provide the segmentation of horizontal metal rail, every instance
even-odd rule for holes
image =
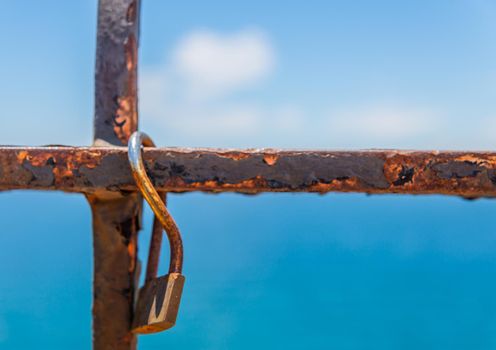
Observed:
[[[271,149],[245,150],[198,149],[180,148],[146,148],[144,157],[147,169],[150,177],[159,191],[179,192],[196,191],[257,193],[262,192],[349,192],[457,195],[467,197],[496,197],[496,152],[456,152],[379,150],[361,151],[283,151]],[[0,147],[0,190],[19,189],[58,190],[73,192],[94,193],[100,191],[135,191],[136,189],[130,170],[125,147],[102,148],[98,147]]]

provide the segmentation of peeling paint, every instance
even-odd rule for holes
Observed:
[[[279,157],[278,156],[277,154],[265,154],[263,159],[266,164],[270,166],[275,165]]]
[[[167,148],[146,148],[144,157],[150,177],[159,191],[180,192],[198,191],[255,193],[264,192],[333,192],[394,193],[459,195],[466,197],[496,196],[496,154],[469,152],[339,151],[274,151],[270,153],[254,150],[223,150]],[[106,191],[136,191],[129,168],[126,148],[80,148],[64,147],[18,148],[0,148],[0,190],[29,188],[34,189],[57,189],[65,191],[91,193]]]
[[[251,157],[251,154],[246,153],[242,152],[230,151],[226,151],[228,152],[219,152],[218,155],[220,157],[229,159],[237,161],[243,160]]]

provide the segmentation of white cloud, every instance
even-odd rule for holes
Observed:
[[[261,31],[253,30],[245,30],[235,33],[225,35],[206,30],[192,32],[183,38],[175,50],[173,61],[174,68],[196,94],[205,95],[222,94],[257,83],[268,75],[274,66],[274,53],[267,37]]]
[[[199,139],[205,137],[215,138],[216,136],[227,133],[232,136],[237,137],[245,135],[249,135],[257,132],[261,117],[259,109],[251,105],[233,104],[235,105],[211,106],[202,109],[202,106],[184,106],[179,109],[177,115],[181,117],[171,121],[171,126],[182,134],[189,138]]]
[[[169,54],[171,58],[154,67],[145,67],[140,75],[140,100],[141,120],[144,130],[152,130],[157,144],[187,146],[244,147],[379,148],[441,148],[448,144],[445,131],[451,130],[447,118],[435,111],[397,102],[394,98],[383,103],[358,101],[354,106],[341,105],[326,113],[327,104],[305,108],[296,103],[285,101],[260,102],[243,93],[245,89],[252,87],[263,87],[262,83],[269,78],[275,67],[275,51],[265,33],[251,29],[228,34],[218,33],[206,30],[194,31],[181,38]]]
[[[444,105],[441,112],[431,105],[426,108],[413,105],[393,88],[389,89],[392,93],[386,102],[354,99],[346,104],[333,98],[315,104],[304,88],[312,84],[318,84],[324,89],[340,83],[339,79],[323,82],[314,75],[291,74],[296,70],[284,72],[283,79],[267,85],[276,68],[278,55],[268,35],[257,29],[246,29],[235,32],[223,33],[206,30],[195,30],[181,37],[162,63],[152,66],[145,66],[140,71],[140,128],[151,133],[158,144],[165,145],[234,147],[379,148],[495,149],[496,119],[490,106],[479,106],[473,111],[454,101],[452,105]],[[91,144],[91,104],[85,103],[74,104],[74,96],[69,93],[53,100],[47,93],[32,97],[33,103],[21,103],[15,98],[5,98],[3,117],[1,121],[0,138],[4,144]],[[302,97],[291,101],[283,95],[288,91],[283,84],[293,84],[301,87]],[[252,92],[269,92],[269,99],[254,97]],[[332,54],[328,59],[332,64]],[[44,118],[33,118],[40,115]]]
[[[496,116],[495,116],[481,118],[477,123],[469,122],[467,126],[463,129],[459,138],[463,138],[472,144],[465,146],[473,148],[476,147],[482,150],[494,150],[496,142]],[[470,134],[476,135],[473,137],[467,137],[467,135],[470,136]],[[476,126],[472,133],[470,129],[474,129],[474,124]]]
[[[407,145],[415,147],[419,143],[418,141],[428,137],[440,127],[440,114],[431,110],[423,109],[392,103],[364,105],[359,107],[349,108],[345,110],[332,113],[329,117],[328,128],[338,135],[346,135],[347,139],[352,139],[355,144],[355,148],[359,144],[363,147],[363,141],[375,147],[401,147]]]
[[[415,136],[428,131],[432,128],[431,117],[429,112],[395,106],[373,106],[369,108],[363,108],[355,113],[348,110],[345,114],[333,119],[333,124],[342,131],[346,132],[364,134],[374,137],[398,138]]]
[[[270,76],[275,66],[275,53],[266,35],[258,30],[249,29],[229,34],[223,34],[205,30],[195,31],[184,36],[172,50],[170,59],[155,67],[145,67],[140,74],[140,109],[143,116],[142,120],[144,125],[152,129],[159,129],[166,140],[166,144],[188,145],[213,144],[219,146],[231,145],[238,146],[245,144],[237,140],[256,136],[266,121],[267,116],[266,109],[261,108],[251,101],[238,100],[231,102],[230,97],[239,97],[243,90],[254,86]]]

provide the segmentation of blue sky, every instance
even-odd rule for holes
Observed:
[[[494,149],[496,128],[496,4],[492,1],[372,1],[244,2],[212,1],[172,2],[144,0],[142,11],[140,59],[140,124],[162,146],[354,148]],[[493,349],[496,345],[496,282],[496,242],[491,218],[495,206],[490,200],[466,201],[457,198],[396,196],[278,194],[257,196],[188,194],[170,196],[170,207],[185,235],[187,284],[178,326],[169,332],[140,339],[141,348],[234,349],[268,348],[411,349]],[[91,266],[90,211],[82,196],[55,193],[13,192],[0,194],[0,211],[4,229],[0,235],[0,262],[5,276],[0,283],[0,347],[9,349],[58,348],[86,349],[90,346]],[[0,144],[90,144],[92,136],[94,51],[96,30],[96,1],[46,1],[5,1],[0,12],[0,102]],[[144,260],[152,216],[147,208],[140,255]]]
[[[356,1],[346,2],[312,1],[307,4],[253,1],[243,4],[220,1],[178,3],[153,1],[144,2],[140,56],[141,82],[141,124],[143,129],[155,131],[154,139],[161,145],[180,145],[246,147],[252,146],[342,148],[421,148],[490,149],[493,144],[495,104],[496,50],[494,43],[496,6],[492,1],[477,0],[473,1]],[[39,144],[46,143],[90,144],[91,128],[94,53],[96,24],[96,1],[47,2],[19,1],[5,6],[0,15],[4,29],[0,35],[3,62],[0,73],[6,83],[2,89],[5,119],[1,137],[7,143]],[[198,49],[217,54],[198,56]]]

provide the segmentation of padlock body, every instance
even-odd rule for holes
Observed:
[[[140,289],[134,315],[132,331],[135,333],[144,334],[160,332],[173,327],[175,324],[178,312],[185,279],[184,276],[178,273],[172,273],[161,277],[153,279],[147,283]]]

